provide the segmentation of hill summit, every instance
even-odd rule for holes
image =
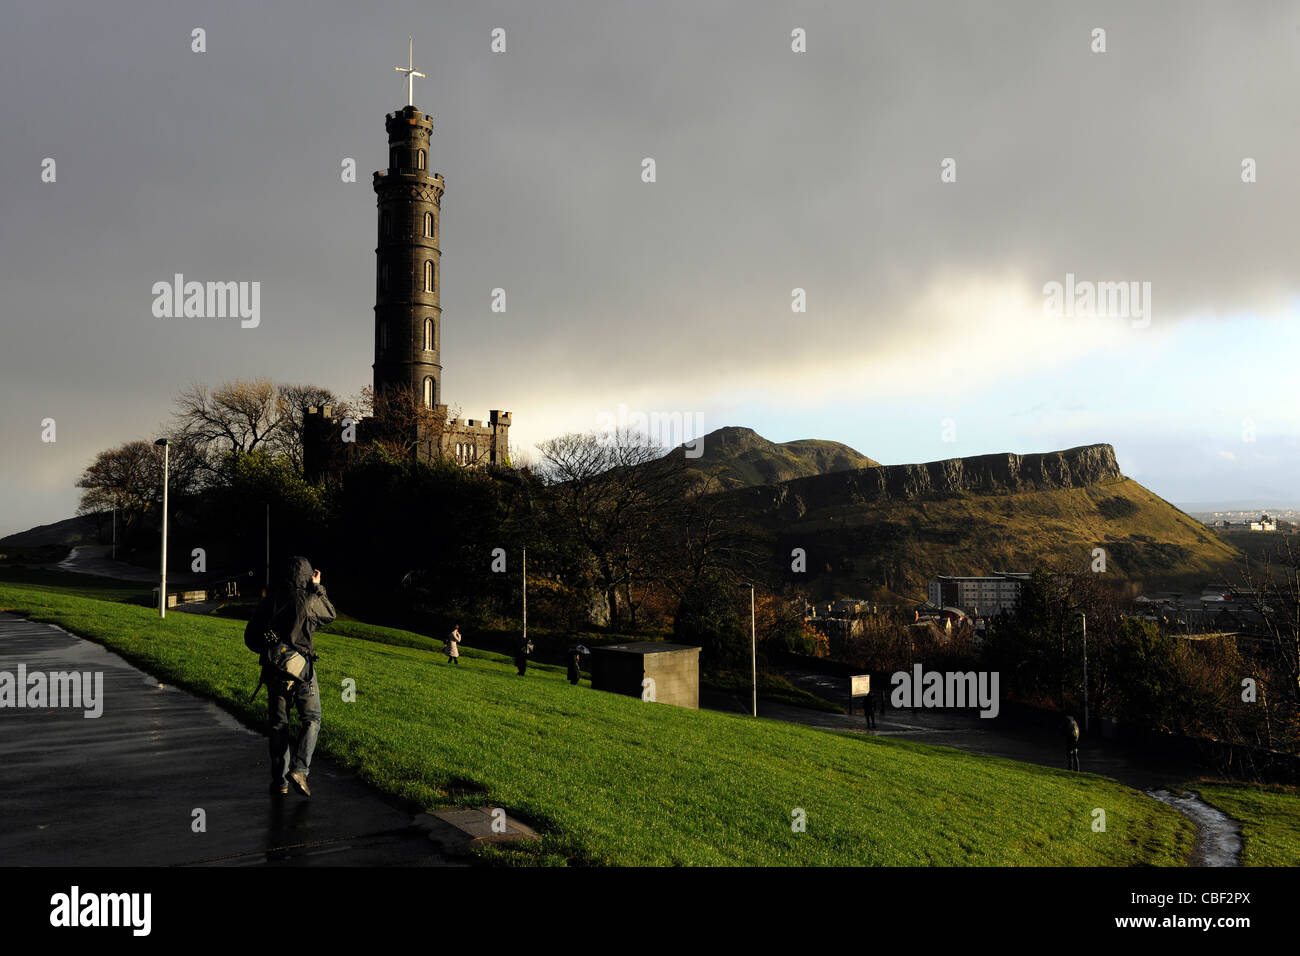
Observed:
[[[686,457],[689,470],[702,474],[715,473],[723,489],[768,485],[800,478],[878,467],[878,462],[841,443],[827,440],[805,439],[779,443],[772,442],[748,427],[728,426],[716,430],[670,453],[674,455],[697,448],[703,449],[697,458]]]

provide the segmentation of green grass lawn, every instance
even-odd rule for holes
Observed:
[[[1280,786],[1264,787],[1246,784],[1219,782],[1199,782],[1185,786],[1199,792],[1204,800],[1240,822],[1243,828],[1242,864],[1250,866],[1300,866],[1300,789]]]
[[[71,596],[97,598],[103,600],[147,604],[157,602],[151,590],[156,587],[156,583],[123,581],[100,576],[19,566],[19,567],[0,565],[0,584],[25,585],[38,589]]]
[[[501,805],[543,833],[540,846],[486,852],[492,862],[597,864],[786,865],[1182,865],[1194,841],[1193,827],[1173,809],[1110,780],[939,748],[832,732],[738,715],[682,709],[570,686],[561,669],[535,664],[522,679],[502,656],[466,648],[456,668],[415,634],[409,647],[365,639],[367,625],[350,622],[317,633],[323,718],[320,748],[379,789],[420,806]],[[254,726],[264,727],[265,697],[246,703],[256,681],[255,659],[243,646],[241,621],[173,612],[162,622],[151,609],[51,587],[0,580],[0,607],[98,641],[162,679],[212,698]],[[341,701],[342,681],[356,680],[356,702]],[[1105,832],[1092,830],[1096,808],[1105,810]],[[807,817],[804,833],[791,827],[798,810]]]

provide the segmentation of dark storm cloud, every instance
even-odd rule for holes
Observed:
[[[443,209],[445,389],[472,416],[499,407],[531,410],[536,441],[551,409],[615,400],[630,379],[646,389],[766,388],[818,374],[846,352],[883,365],[926,350],[938,335],[977,335],[920,309],[939,274],[1015,277],[1030,294],[1065,275],[1152,282],[1161,326],[1191,315],[1270,310],[1294,295],[1294,184],[1300,171],[1300,128],[1288,103],[1296,86],[1297,13],[1283,4],[779,4],[775,3],[199,4],[32,4],[9,10],[0,34],[0,261],[4,276],[0,479],[8,491],[0,531],[62,516],[75,500],[70,483],[98,449],[151,432],[185,384],[259,374],[355,392],[371,378],[374,200],[369,173],[385,164],[383,114],[403,105],[406,34],[416,34],[416,103],[436,119],[431,166],[448,179]],[[150,287],[178,273],[197,280],[261,281],[261,323],[255,330],[227,321],[154,318]],[[57,446],[41,446],[38,422],[47,415],[60,422]],[[810,312],[792,317],[789,290],[807,288]],[[958,160],[957,184],[937,181],[944,156]],[[1241,184],[1240,161],[1258,159],[1259,183]],[[807,29],[808,53],[790,52],[791,28]],[[57,159],[58,183],[40,183],[42,158]],[[507,53],[489,52],[491,28],[507,30]],[[1106,28],[1108,53],[1089,51],[1092,28]],[[488,310],[495,287],[507,289],[509,312]],[[642,157],[656,159],[658,182],[640,182]],[[358,183],[340,182],[340,161],[356,159]],[[190,52],[193,28],[206,29],[207,53]]]

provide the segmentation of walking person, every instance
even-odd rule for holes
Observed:
[[[273,666],[268,652],[261,655],[261,681],[268,687],[268,711],[270,723],[269,751],[272,795],[287,795],[290,783],[304,796],[310,797],[308,777],[322,717],[319,689],[314,667],[317,656],[314,651],[313,636],[316,629],[335,620],[336,612],[320,582],[322,573],[304,556],[292,556],[285,562],[281,576],[272,591],[257,605],[247,629],[258,636],[270,631],[278,642],[305,659],[305,668],[296,678]],[[300,726],[299,734],[290,753],[290,708],[297,710]]]
[[[575,649],[571,652],[567,670],[568,681],[575,686],[579,683],[581,674],[581,652]]]
[[[876,729],[876,702],[874,693],[869,692],[864,698],[863,709],[868,729],[872,730]]]
[[[445,651],[448,657],[448,664],[454,663],[458,665],[459,657],[459,653],[458,646],[462,639],[459,630],[459,625],[456,625],[448,637],[446,642]]]
[[[1078,724],[1072,716],[1066,716],[1063,728],[1063,733],[1067,754],[1067,768],[1072,771],[1080,771],[1078,751],[1078,744],[1080,732]]]

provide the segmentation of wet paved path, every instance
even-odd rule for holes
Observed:
[[[433,865],[443,864],[426,834],[411,828],[412,816],[319,755],[313,760],[310,801],[292,792],[286,799],[269,797],[267,741],[210,702],[158,682],[99,645],[73,636],[59,628],[0,612],[0,669],[15,675],[21,662],[29,672],[103,671],[103,714],[88,720],[81,708],[0,709],[0,865],[105,866],[199,864],[250,865]],[[206,833],[191,829],[196,807],[206,812]]]
[[[43,565],[47,568],[134,582],[149,582],[157,586],[160,573],[158,568],[144,568],[111,558],[112,545],[81,545],[71,549],[67,557],[56,564]],[[205,580],[208,576],[188,572],[188,564],[183,564],[173,569],[169,567],[168,578],[169,593],[176,588],[180,588]]]

